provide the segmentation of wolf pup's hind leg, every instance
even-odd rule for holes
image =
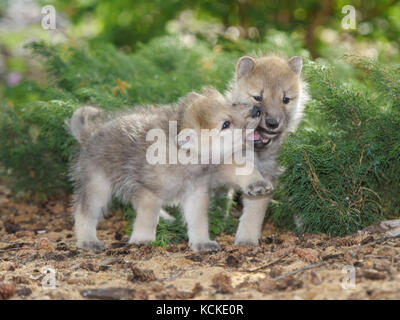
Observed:
[[[133,231],[129,243],[146,244],[155,241],[156,235],[156,231],[159,219],[159,214],[162,205],[162,201],[159,197],[149,190],[144,189],[138,193],[138,195],[134,197],[133,201],[133,205],[136,212],[136,216],[133,227]]]
[[[107,209],[111,198],[111,190],[109,182],[107,180],[102,174],[97,173],[92,175],[88,181],[83,183],[81,191],[77,196],[74,213],[75,221],[75,230],[77,241],[77,247],[80,248],[96,252],[101,252],[104,248],[103,243],[97,238],[96,231],[96,227],[99,220]]]

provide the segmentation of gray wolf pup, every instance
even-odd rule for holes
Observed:
[[[162,205],[177,201],[181,204],[187,225],[190,248],[195,251],[213,251],[219,249],[219,243],[209,240],[208,223],[208,212],[210,180],[211,175],[220,169],[222,165],[166,163],[150,164],[146,155],[152,143],[145,138],[151,129],[160,129],[166,133],[167,140],[165,152],[168,156],[171,146],[189,153],[193,151],[187,146],[195,143],[191,136],[184,134],[186,128],[193,130],[200,136],[201,129],[213,129],[217,136],[222,136],[235,129],[255,129],[260,121],[248,116],[251,109],[241,105],[233,106],[216,90],[208,88],[200,94],[190,93],[177,103],[167,106],[149,106],[126,111],[116,116],[110,116],[93,107],[83,107],[76,110],[71,119],[67,123],[73,136],[79,141],[80,149],[71,167],[71,176],[75,186],[73,209],[75,218],[75,230],[78,247],[94,251],[101,251],[104,247],[102,242],[97,238],[96,227],[99,220],[107,211],[112,195],[127,203],[132,203],[136,213],[130,243],[144,244],[154,241],[160,212]],[[255,171],[253,175],[245,176],[244,181],[235,183],[244,187],[251,186],[250,194],[256,189],[258,194],[264,192],[261,175]],[[211,153],[232,154],[243,149],[245,134],[235,150],[233,146],[229,149],[218,148],[214,150],[212,144]],[[170,132],[170,121],[177,122],[177,132]],[[199,154],[194,156],[202,157],[203,147],[201,146]],[[241,180],[241,177],[234,177],[230,180]]]

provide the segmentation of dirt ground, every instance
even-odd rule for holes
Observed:
[[[400,299],[400,238],[386,237],[377,230],[340,238],[306,234],[298,238],[293,233],[277,230],[267,223],[263,232],[263,244],[259,247],[239,247],[233,245],[233,236],[224,235],[217,239],[223,248],[220,252],[203,254],[190,252],[186,243],[168,245],[166,249],[145,246],[127,245],[127,236],[121,231],[126,223],[118,212],[99,225],[99,237],[105,242],[107,249],[99,255],[76,249],[73,231],[73,222],[67,200],[38,205],[13,201],[5,188],[0,188],[0,299],[200,299]],[[346,266],[356,273],[354,288],[349,281],[343,280],[348,274],[342,269]]]

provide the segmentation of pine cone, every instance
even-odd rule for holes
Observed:
[[[16,292],[16,288],[14,283],[5,281],[1,282],[0,283],[0,300],[4,300],[8,299],[13,296]]]

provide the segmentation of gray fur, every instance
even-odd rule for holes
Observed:
[[[66,124],[70,132],[79,143],[83,143],[89,136],[95,132],[97,126],[104,121],[102,118],[103,112],[99,109],[95,107],[91,106],[83,106],[75,111],[71,118],[65,121]]]
[[[237,127],[243,129],[248,125],[243,116],[237,116],[244,112],[249,113],[241,106],[237,111],[226,103],[222,95],[212,89],[206,89],[202,95],[191,93],[174,105],[137,107],[133,110],[126,110],[122,113],[111,118],[94,107],[84,107],[77,110],[69,122],[72,134],[80,143],[80,150],[71,167],[71,177],[75,187],[74,198],[75,229],[78,247],[98,252],[104,247],[96,235],[96,224],[107,211],[113,195],[125,203],[132,203],[137,213],[130,242],[135,243],[147,243],[155,240],[155,233],[162,205],[177,201],[181,203],[188,229],[190,247],[196,251],[218,250],[219,245],[209,239],[207,210],[211,175],[220,169],[221,165],[211,165],[149,164],[146,158],[146,151],[153,141],[146,141],[146,133],[153,128],[162,129],[166,134],[168,143],[169,121],[177,121],[179,131],[186,121],[192,122],[191,113],[186,114],[195,103],[200,103],[207,108],[214,108],[231,114]]]

